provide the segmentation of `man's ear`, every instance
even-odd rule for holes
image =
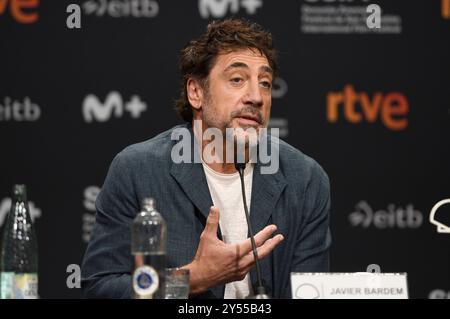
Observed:
[[[187,82],[187,97],[192,107],[197,110],[200,110],[203,104],[204,93],[202,87],[198,81],[192,78],[189,78]]]

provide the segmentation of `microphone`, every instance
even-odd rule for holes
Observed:
[[[254,296],[250,296],[246,298],[253,299],[269,299],[269,297],[266,293],[266,291],[262,283],[262,281],[259,260],[256,245],[252,228],[249,214],[246,199],[244,177],[245,163],[239,163],[235,159],[235,167],[239,174],[241,182],[242,194],[244,207],[249,233],[252,246],[253,254],[255,261],[257,281],[256,292]]]

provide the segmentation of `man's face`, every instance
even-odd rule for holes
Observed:
[[[203,121],[204,129],[211,127],[219,128],[224,133],[226,128],[243,128],[241,129],[253,128],[257,131],[263,127],[267,127],[270,115],[273,72],[269,65],[267,58],[256,50],[243,49],[227,53],[218,55],[215,63],[209,74],[207,87],[206,87],[201,109],[200,116]]]

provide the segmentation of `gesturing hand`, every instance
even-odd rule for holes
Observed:
[[[197,294],[214,286],[234,281],[242,280],[255,264],[251,242],[249,238],[241,242],[233,244],[227,244],[220,240],[217,236],[220,214],[218,208],[212,206],[207,219],[206,226],[200,237],[199,245],[193,262],[184,267],[190,269],[190,276],[191,294]],[[276,225],[269,225],[255,235],[255,239],[258,255],[260,259],[264,258],[283,240],[283,236],[279,234],[272,238],[269,237],[277,230]]]

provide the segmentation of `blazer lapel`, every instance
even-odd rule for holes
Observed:
[[[191,149],[190,154],[190,162],[172,163],[170,174],[172,175],[192,202],[206,219],[209,214],[209,210],[213,203],[209,190],[201,161],[199,155],[199,147],[194,135],[193,129],[191,124],[187,124],[181,129],[187,129],[189,132],[188,136],[190,140]]]
[[[201,163],[181,163],[177,164],[172,164],[171,173],[185,193],[205,218],[206,219],[208,217],[210,208],[213,204],[210,194],[203,168]]]
[[[259,163],[255,165],[253,174],[251,202],[250,209],[250,218],[255,235],[267,225],[275,207],[277,201],[287,184],[283,175],[279,170],[274,174],[261,174],[260,169],[260,165]]]

